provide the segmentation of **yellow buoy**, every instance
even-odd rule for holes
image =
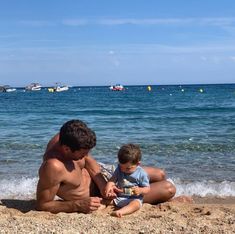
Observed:
[[[147,87],[148,91],[151,91],[151,86],[149,86]]]
[[[48,88],[49,93],[50,92],[54,92],[54,89],[52,88]]]

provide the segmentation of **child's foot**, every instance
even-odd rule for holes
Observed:
[[[117,210],[118,211],[113,211],[111,214],[111,216],[113,216],[121,218],[122,217],[122,213],[121,212]]]

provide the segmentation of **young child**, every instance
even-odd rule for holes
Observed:
[[[149,179],[147,173],[140,167],[141,155],[141,151],[138,145],[131,144],[126,144],[121,147],[118,153],[118,158],[119,164],[106,186],[105,191],[107,197],[111,198],[115,197],[113,201],[116,206],[120,208],[112,213],[113,216],[122,217],[123,215],[130,214],[140,209],[142,205],[143,201],[143,195],[150,191],[149,183]]]

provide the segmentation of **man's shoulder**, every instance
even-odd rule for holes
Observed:
[[[46,151],[47,151],[54,147],[59,141],[59,134],[56,134],[55,136],[51,138],[47,145]]]
[[[62,162],[55,158],[50,158],[52,159],[45,160],[42,164],[39,170],[39,176],[41,181],[47,182],[52,184],[55,183],[59,183],[64,180],[64,177],[66,173],[66,168],[64,164]]]
[[[56,158],[48,158],[47,160],[46,158],[42,164],[41,169],[46,170],[61,171],[65,167],[63,162],[62,162]]]

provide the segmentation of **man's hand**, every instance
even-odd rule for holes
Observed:
[[[101,205],[102,198],[96,197],[90,197],[86,198],[82,200],[76,200],[75,203],[77,207],[77,211],[79,212],[86,213],[90,213],[97,210]]]

